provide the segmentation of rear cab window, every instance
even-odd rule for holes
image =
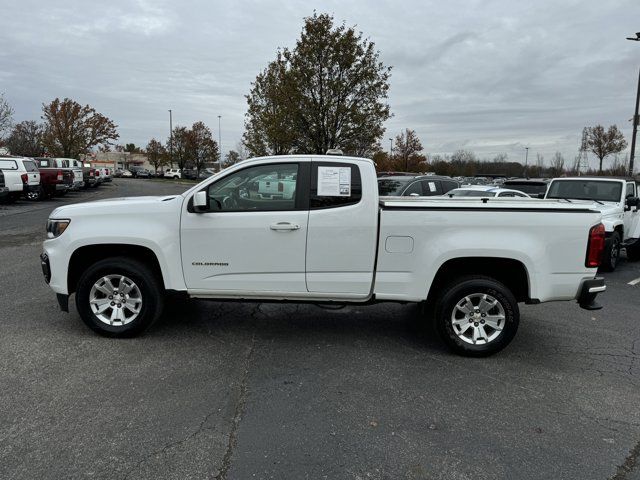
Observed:
[[[23,164],[27,172],[39,172],[38,168],[34,162],[35,161],[29,160],[25,160],[24,159]]]
[[[0,159],[0,169],[5,170],[18,170],[18,166],[16,161],[11,159]]]
[[[310,210],[342,207],[359,203],[362,197],[362,182],[359,168],[356,164],[339,162],[333,162],[313,161],[311,165],[310,191],[309,206]]]

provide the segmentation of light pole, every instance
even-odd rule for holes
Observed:
[[[170,139],[169,143],[170,157],[170,167],[173,168],[173,138],[172,136],[173,132],[172,125],[172,110],[170,109],[167,111],[169,112],[170,128]]]
[[[390,149],[389,158],[390,160],[393,154],[393,138],[389,138],[390,144]]]
[[[528,158],[528,153],[529,147],[525,147],[525,170],[524,168],[525,175],[523,176],[527,177]]]
[[[633,125],[631,145],[630,159],[629,166],[629,176],[633,176],[634,165],[635,149],[636,139],[638,124],[640,120],[639,116],[640,94],[640,72],[639,70],[638,83],[636,97],[635,109],[634,116],[632,120]],[[635,38],[631,37],[627,37],[627,40],[640,41],[640,32],[637,32]]]
[[[221,140],[221,115],[218,115],[219,123],[219,145],[218,143],[219,149],[219,162],[218,160],[219,166],[219,170],[221,170],[222,149]]]

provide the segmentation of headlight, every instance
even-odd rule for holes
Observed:
[[[48,219],[46,228],[47,234],[47,238],[51,239],[60,236],[66,229],[70,223],[70,219]]]

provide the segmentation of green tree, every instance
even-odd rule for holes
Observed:
[[[598,157],[599,161],[599,173],[603,172],[603,159],[612,154],[618,154],[626,148],[627,144],[622,133],[616,125],[611,125],[607,130],[599,124],[594,127],[587,127],[587,146],[590,151]]]
[[[147,157],[150,164],[154,166],[154,171],[157,172],[158,168],[164,165],[167,159],[166,156],[166,150],[162,143],[154,138],[152,138],[147,145],[146,150]]]
[[[5,142],[6,146],[12,154],[30,157],[40,156],[44,153],[44,149],[42,141],[43,127],[35,121],[24,121],[15,125]]]
[[[133,143],[126,143],[124,147],[124,151],[130,153],[134,153],[138,154],[143,152],[140,147],[138,147]]]
[[[240,161],[241,160],[240,155],[237,151],[233,150],[230,150],[225,157],[225,160],[224,165],[227,166],[232,165]]]
[[[199,121],[194,123],[188,133],[188,144],[187,149],[189,158],[193,163],[198,175],[207,162],[215,162],[218,157],[218,144],[213,140],[211,131],[203,122]]]
[[[189,131],[186,127],[176,126],[173,130],[173,156],[172,161],[177,163],[178,168],[183,169],[189,160],[189,152],[190,144]]]
[[[67,97],[62,101],[57,98],[49,104],[43,104],[43,119],[45,123],[43,141],[45,147],[50,155],[72,158],[77,158],[97,146],[110,144],[119,137],[114,122],[88,105],[83,106]]]
[[[305,19],[301,35],[293,49],[278,51],[276,58],[256,79],[247,98],[248,106],[245,124],[244,143],[253,155],[273,154],[293,152],[324,154],[329,148],[340,148],[348,154],[365,155],[376,151],[376,143],[383,133],[382,123],[391,117],[387,100],[389,86],[390,68],[383,65],[373,43],[352,27],[334,24],[332,15],[315,13]]]
[[[412,171],[409,167],[409,160],[413,158],[412,164],[417,163],[416,159],[419,153],[423,151],[423,147],[415,131],[407,128],[395,137],[394,146],[394,157],[399,160],[399,167],[405,171]]]

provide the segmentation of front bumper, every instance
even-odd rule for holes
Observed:
[[[578,303],[581,308],[588,310],[598,310],[602,308],[602,305],[598,304],[595,300],[598,294],[604,292],[606,288],[603,277],[594,277],[596,278],[585,280],[582,284],[577,299]]]

